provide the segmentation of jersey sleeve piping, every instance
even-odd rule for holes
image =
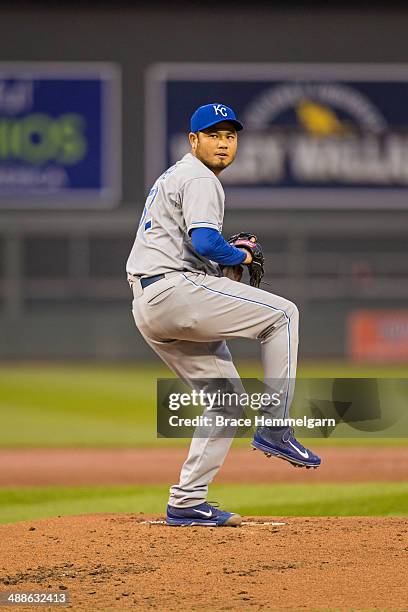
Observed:
[[[209,221],[203,220],[205,221],[195,221],[191,223],[190,224],[187,229],[189,234],[193,229],[201,227],[203,228],[207,227],[211,229],[217,229],[219,232],[219,224],[216,223],[212,221],[207,220]]]

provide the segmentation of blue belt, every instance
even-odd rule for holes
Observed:
[[[153,276],[140,279],[140,283],[143,290],[144,289],[148,286],[166,277],[165,276],[164,274],[159,274]]]

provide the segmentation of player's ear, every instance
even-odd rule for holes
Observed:
[[[196,133],[190,132],[188,136],[189,137],[189,141],[193,152],[196,150],[198,141],[198,134]]]

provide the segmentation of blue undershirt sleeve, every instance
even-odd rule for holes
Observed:
[[[191,234],[192,244],[194,248],[200,255],[205,257],[222,265],[237,265],[243,262],[247,256],[239,249],[229,244],[217,230],[205,227],[192,229]]]

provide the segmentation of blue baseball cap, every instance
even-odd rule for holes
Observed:
[[[200,106],[193,114],[190,122],[191,132],[198,132],[223,121],[229,121],[234,124],[236,130],[239,131],[243,129],[242,122],[238,121],[234,112],[231,108],[219,103],[212,103],[206,105]]]

